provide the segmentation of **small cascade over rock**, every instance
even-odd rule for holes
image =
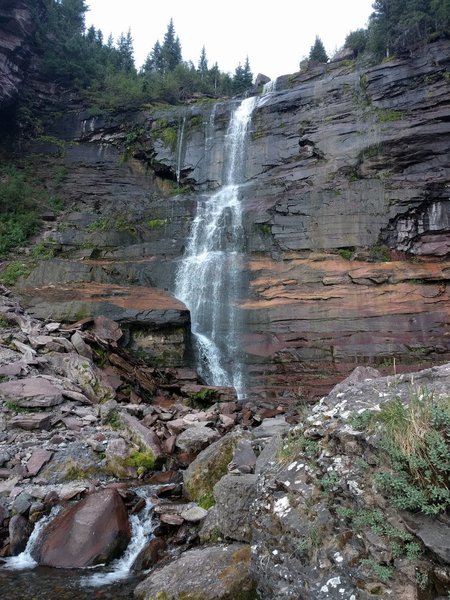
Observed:
[[[246,135],[253,111],[256,105],[256,97],[251,97],[242,101],[233,112],[225,138],[223,186],[217,193],[200,199],[185,256],[177,273],[176,286],[176,296],[186,304],[191,312],[192,332],[195,338],[198,370],[207,382],[214,385],[235,387],[240,397],[244,395],[244,369],[240,354],[239,340],[240,322],[238,305],[242,283],[242,265],[244,245],[244,236],[242,222],[242,208],[240,200],[240,186],[245,180],[245,167]]]

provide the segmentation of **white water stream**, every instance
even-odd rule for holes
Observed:
[[[57,515],[61,508],[60,506],[57,506],[52,509],[50,513],[39,520],[36,524],[28,540],[25,550],[17,556],[6,558],[3,567],[12,570],[20,570],[31,569],[37,566],[37,562],[33,558],[31,554],[39,537],[40,533],[48,522],[52,520]]]
[[[145,506],[139,513],[130,516],[131,534],[131,540],[126,550],[121,558],[114,561],[105,569],[105,565],[98,565],[88,569],[86,573],[92,573],[92,569],[102,568],[101,572],[79,577],[79,585],[85,587],[96,587],[105,586],[129,577],[132,566],[139,553],[150,540],[152,536],[153,527],[152,514],[154,506],[150,499],[150,491],[147,487],[134,490],[138,496],[145,499]],[[2,568],[19,571],[33,569],[38,566],[31,554],[42,530],[58,513],[62,507],[55,507],[48,516],[44,517],[38,521],[29,539],[25,550],[18,556],[7,558]]]
[[[186,252],[177,273],[175,295],[186,304],[191,314],[191,325],[196,344],[197,367],[204,380],[213,385],[235,387],[239,397],[243,397],[245,390],[245,378],[238,337],[240,332],[240,320],[238,306],[242,284],[242,265],[244,246],[244,237],[240,196],[240,185],[244,183],[246,139],[248,128],[257,99],[253,97],[242,101],[234,111],[225,137],[223,187],[217,192],[199,201]]]

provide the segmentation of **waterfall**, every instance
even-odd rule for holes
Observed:
[[[197,209],[185,255],[177,272],[175,295],[187,305],[191,314],[192,332],[195,338],[197,366],[200,374],[209,384],[235,387],[240,398],[244,392],[244,373],[238,339],[240,324],[238,305],[242,284],[242,265],[244,246],[244,235],[242,221],[242,208],[240,200],[240,186],[245,180],[245,165],[246,135],[257,98],[247,98],[233,111],[225,138],[223,186],[218,192],[199,200]]]
[[[263,85],[262,93],[262,97],[268,94],[276,91],[278,78],[274,78],[268,82]]]
[[[183,145],[184,135],[186,120],[186,116],[183,117],[180,123],[177,138],[178,143],[177,144],[177,159],[176,176],[176,180],[179,187],[180,181],[181,171],[182,151]]]

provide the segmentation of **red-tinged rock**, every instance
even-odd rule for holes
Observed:
[[[269,409],[267,408],[260,411],[259,410],[259,414],[263,419],[267,418],[271,418],[276,417],[279,413],[278,409]]]
[[[155,472],[148,480],[148,484],[162,484],[177,483],[182,480],[182,474],[178,471],[164,471],[160,472]]]
[[[114,343],[118,341],[122,336],[122,331],[118,323],[104,316],[96,316],[93,321],[93,328],[91,329],[96,336],[100,339],[106,341]]]
[[[166,439],[163,445],[164,451],[168,454],[173,454],[175,450],[177,435],[173,435]]]
[[[238,406],[236,402],[224,402],[220,404],[220,409],[222,414],[231,414],[237,411],[238,410]]]
[[[161,537],[155,537],[140,551],[132,566],[132,570],[136,572],[148,569],[164,557],[167,546],[166,542]]]
[[[165,524],[175,526],[179,526],[183,524],[184,520],[180,515],[174,514],[164,513],[160,515],[160,521]]]
[[[101,563],[107,563],[119,556],[124,551],[130,540],[131,534],[126,508],[118,492],[111,489],[106,489],[93,494],[57,515],[44,529],[37,545],[33,552],[34,559],[41,565],[62,568],[82,568]]]
[[[53,454],[53,453],[47,450],[43,449],[36,449],[32,454],[26,465],[28,476],[33,477],[38,474],[38,473],[43,466],[49,462]]]

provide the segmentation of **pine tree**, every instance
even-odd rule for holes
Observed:
[[[243,82],[245,86],[245,89],[249,89],[252,86],[253,82],[253,75],[251,70],[248,55],[244,64],[243,73]]]
[[[309,60],[324,63],[328,62],[328,57],[326,53],[324,45],[322,41],[319,36],[316,36],[314,45],[311,47],[309,55]]]
[[[208,72],[208,61],[206,55],[206,51],[205,46],[203,46],[201,52],[198,64],[198,71],[202,80],[205,78]]]
[[[135,71],[134,58],[133,40],[131,34],[131,30],[129,29],[126,36],[122,32],[119,37],[117,46],[119,61],[118,68],[128,73]]]
[[[174,70],[182,61],[181,45],[178,36],[176,36],[173,21],[171,18],[166,32],[161,49],[162,70],[164,74]]]
[[[161,46],[159,40],[154,45],[152,50],[147,57],[142,69],[144,73],[163,73],[163,68]]]

